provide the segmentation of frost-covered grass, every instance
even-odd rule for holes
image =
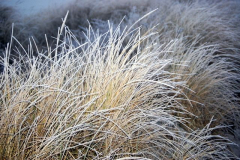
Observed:
[[[126,13],[121,10],[125,6],[113,0],[105,10],[99,3],[93,3],[92,9],[98,6],[101,10],[93,9],[99,16],[89,20],[90,26],[86,29],[80,25],[82,32],[78,29],[77,10],[82,8],[74,4],[75,8],[69,12],[69,20],[65,17],[64,21],[50,21],[51,17],[57,17],[62,14],[44,14],[45,19],[37,18],[36,21],[21,22],[22,26],[29,25],[29,30],[20,31],[17,27],[17,34],[32,34],[35,38],[30,39],[28,46],[21,43],[22,39],[14,36],[14,31],[0,61],[3,70],[0,75],[0,159],[127,159],[231,159],[238,158],[231,152],[233,143],[224,136],[229,132],[234,134],[235,129],[239,127],[239,77],[239,35],[238,16],[239,1],[233,1],[171,1],[145,1],[147,8],[131,8],[134,4],[138,5],[137,1],[128,2],[130,12],[123,20],[121,15]],[[109,9],[111,14],[115,8],[119,16],[110,16],[110,22],[105,22],[105,14]],[[49,38],[56,29],[57,36],[53,41]],[[144,16],[148,11],[152,11],[153,6],[160,8]],[[83,13],[95,17],[93,13],[88,13],[86,7]],[[63,23],[61,27],[57,29],[56,24]],[[239,134],[235,132],[235,137],[239,139]],[[88,7],[91,3],[83,3]],[[36,31],[32,29],[36,23]],[[70,30],[68,25],[75,30]]]

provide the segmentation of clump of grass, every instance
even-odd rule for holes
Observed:
[[[33,47],[37,47],[34,41],[30,42],[28,50],[15,48],[15,52],[25,52],[20,54],[11,66],[8,60],[12,51],[10,43],[6,49],[5,57],[0,60],[4,67],[4,71],[0,76],[0,118],[0,151],[1,159],[112,159],[128,157],[138,157],[154,159],[199,159],[210,158],[229,159],[235,156],[228,151],[227,146],[230,142],[221,136],[215,136],[210,134],[212,130],[209,126],[199,130],[186,126],[188,118],[194,115],[186,110],[186,106],[190,105],[194,102],[184,93],[188,91],[194,94],[189,88],[185,78],[181,78],[187,73],[181,73],[172,67],[178,68],[187,67],[185,58],[177,60],[180,56],[167,56],[171,53],[175,53],[179,41],[175,40],[167,45],[162,45],[153,37],[158,35],[153,31],[142,35],[140,28],[133,29],[134,26],[121,30],[119,25],[115,30],[109,24],[109,31],[101,35],[95,34],[90,26],[85,43],[79,43],[68,27],[63,25],[58,31],[56,46],[53,50],[47,45],[46,50],[40,51],[34,56]],[[198,47],[197,52],[202,53],[209,51],[204,47]],[[188,48],[187,53],[194,55],[194,48]]]
[[[238,1],[188,1],[184,2],[172,1],[167,2],[163,1],[156,1],[153,5],[161,4],[158,12],[149,19],[145,19],[145,23],[152,25],[159,21],[159,25],[155,29],[160,35],[158,40],[160,44],[166,43],[167,44],[175,39],[178,39],[177,45],[174,45],[170,53],[163,56],[164,57],[174,59],[174,63],[185,64],[180,67],[170,67],[169,69],[176,73],[184,74],[181,78],[194,93],[186,91],[183,91],[189,98],[197,102],[187,107],[187,110],[197,116],[198,118],[194,118],[191,125],[197,128],[203,128],[210,121],[213,115],[217,120],[212,125],[229,124],[237,128],[239,127],[239,96],[238,94],[240,89],[239,82],[239,50],[240,48],[238,42],[240,37],[239,18],[239,11],[240,5]],[[229,17],[235,17],[230,19]]]
[[[178,74],[182,74],[181,80],[185,81],[188,88],[187,90],[183,89],[186,96],[194,102],[190,105],[186,106],[188,111],[194,114],[198,118],[193,118],[191,122],[192,127],[201,128],[208,124],[213,115],[216,120],[212,125],[223,125],[221,124],[230,125],[239,126],[239,120],[238,122],[239,112],[239,106],[238,97],[236,94],[239,90],[239,86],[238,82],[239,76],[239,67],[234,60],[238,60],[240,55],[228,53],[215,54],[221,50],[218,45],[202,45],[198,47],[194,47],[196,42],[192,42],[189,44],[184,44],[184,40],[180,39],[177,43],[176,47],[172,48],[172,52],[166,55],[163,55],[167,58],[171,58],[174,59],[174,63],[178,63],[183,66],[177,67],[170,67],[169,70]],[[194,92],[190,92],[190,90]]]

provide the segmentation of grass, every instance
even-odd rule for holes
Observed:
[[[4,66],[0,76],[0,159],[164,159],[233,159],[238,157],[231,150],[230,146],[235,144],[225,137],[225,132],[232,132],[239,127],[239,69],[239,49],[236,41],[239,37],[236,19],[226,19],[230,15],[238,15],[232,10],[238,1],[223,2],[185,2],[174,1],[170,9],[165,14],[163,9],[171,3],[160,1],[157,4],[162,8],[141,18],[137,10],[131,13],[118,25],[96,20],[89,22],[97,24],[94,28],[90,25],[80,37],[79,31],[73,31],[69,29],[66,16],[61,27],[57,31],[57,37],[52,42],[47,36],[41,35],[46,42],[45,47],[41,41],[39,48],[34,38],[30,39],[27,47],[13,34],[0,60],[0,64]],[[96,32],[96,26],[101,26],[105,29]],[[179,20],[177,14],[182,13]],[[205,21],[207,17],[212,21]],[[69,23],[75,23],[71,19]],[[224,15],[218,13],[228,13]],[[48,29],[52,29],[53,24]]]

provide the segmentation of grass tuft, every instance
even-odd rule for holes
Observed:
[[[39,24],[39,30],[44,30],[50,34],[37,35],[42,39],[34,38],[29,39],[28,46],[13,33],[0,59],[1,72],[0,77],[0,159],[146,159],[234,159],[238,158],[233,152],[232,146],[237,145],[226,137],[229,132],[238,137],[238,133],[234,133],[239,127],[239,57],[239,33],[237,11],[238,2],[233,0],[227,2],[203,1],[172,1],[154,1],[145,8],[139,8],[132,11],[117,25],[118,16],[111,16],[113,24],[105,22],[106,15],[102,14],[103,18],[90,19],[88,28],[80,27],[85,31],[80,34],[80,30],[75,30],[76,24],[71,18],[76,19],[77,14],[71,11],[66,14],[70,16],[70,23],[65,16],[61,28],[55,27],[59,22],[43,20],[48,24],[46,28]],[[146,13],[151,10],[152,5],[159,6],[159,10],[154,10],[142,17],[140,13]],[[58,35],[51,41],[48,36],[52,36],[53,32]],[[228,15],[235,15],[236,19],[228,19]],[[120,5],[114,5],[116,9],[125,8]],[[68,24],[75,27],[73,31],[69,29]],[[92,17],[98,14],[85,12]],[[106,13],[107,8],[97,12]],[[120,17],[123,12],[118,11]],[[17,27],[17,36],[20,33]],[[34,29],[29,30],[34,33]]]

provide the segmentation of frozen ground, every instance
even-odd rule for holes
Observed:
[[[25,16],[28,15],[34,14],[40,11],[40,10],[63,5],[72,1],[75,1],[73,0],[7,0],[3,1],[0,1],[0,2],[9,6],[11,6],[15,8],[20,13]]]

